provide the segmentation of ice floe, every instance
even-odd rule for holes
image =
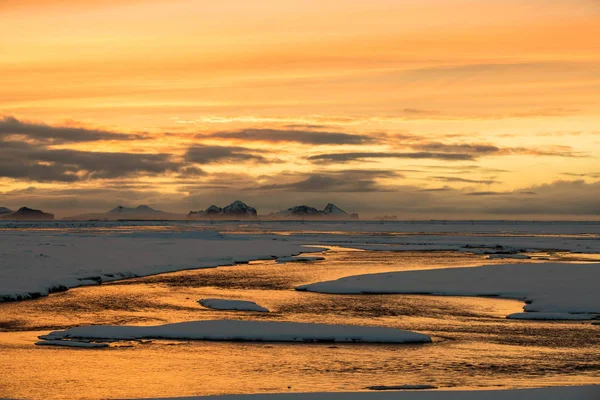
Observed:
[[[106,234],[68,233],[57,231],[42,231],[30,232],[0,231],[0,301],[17,300],[37,297],[79,286],[94,285],[104,282],[181,270],[232,265],[253,260],[289,257],[304,252],[323,251],[323,248],[308,248],[290,241],[275,240],[269,235],[250,236],[236,235],[225,235],[212,231],[167,232],[138,232],[130,234]]]
[[[591,314],[583,313],[579,314],[573,313],[560,313],[538,312],[524,312],[522,313],[514,313],[507,316],[508,319],[538,320],[558,320],[556,321],[565,320],[580,320],[578,321],[587,320],[592,320],[598,318],[600,318],[600,314]]]
[[[208,320],[176,323],[156,326],[89,326],[77,327],[61,331],[55,331],[39,337],[45,340],[83,339],[94,340],[121,340],[154,339],[234,341],[304,342],[336,342],[359,343],[426,343],[431,342],[430,337],[424,334],[384,327],[304,323],[268,321],[220,320]]]
[[[36,345],[41,346],[58,346],[63,347],[86,348],[104,348],[108,347],[108,344],[104,343],[84,342],[80,341],[66,340],[43,340],[35,343]]]
[[[270,312],[267,308],[261,306],[252,301],[234,300],[222,299],[210,298],[198,300],[198,303],[207,308],[219,310],[247,311],[264,312]]]
[[[418,390],[435,389],[438,387],[431,385],[406,384],[404,385],[379,385],[369,386],[365,389],[378,391],[393,390]]]
[[[316,283],[300,286],[295,289],[315,292],[341,294],[426,294],[462,296],[490,296],[525,300],[524,310],[531,313],[532,318],[536,319],[536,313],[585,314],[600,315],[600,291],[597,286],[600,279],[600,264],[538,263],[540,264],[514,264],[492,265],[469,268],[453,268],[429,270],[407,271],[360,275],[347,277],[332,281]]]
[[[437,390],[429,391],[408,391],[396,392],[392,391],[376,392],[355,392],[303,393],[269,394],[235,395],[213,396],[179,397],[178,400],[199,400],[203,399],[210,400],[565,400],[569,399],[588,400],[595,400],[600,398],[600,385],[590,385],[588,386],[572,386],[503,390],[457,390],[441,391]]]
[[[278,263],[299,262],[308,262],[321,261],[326,259],[324,257],[320,257],[298,256],[292,256],[290,257],[280,257],[276,259],[277,264]]]

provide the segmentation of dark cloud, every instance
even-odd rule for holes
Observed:
[[[488,144],[450,144],[438,142],[433,142],[431,143],[425,143],[412,146],[413,148],[423,151],[451,153],[466,153],[476,155],[486,155],[500,152],[500,148],[496,146]]]
[[[341,171],[329,171],[311,174],[293,182],[268,184],[256,187],[257,190],[283,190],[299,192],[373,192],[393,191],[395,189],[382,185],[377,180],[381,178],[398,178],[403,177],[394,171],[384,170],[343,170]],[[281,180],[278,176],[273,180]]]
[[[258,154],[256,154],[257,150],[249,149],[244,147],[226,146],[195,145],[189,148],[185,155],[185,160],[189,162],[201,164],[222,163],[250,162],[263,163],[270,163],[277,160],[269,160]]]
[[[465,193],[465,195],[472,196],[492,196],[503,195],[507,195],[511,194],[510,192],[506,192],[488,191],[479,191],[475,192],[471,192]]]
[[[439,181],[450,182],[468,183],[481,184],[485,184],[487,185],[496,183],[500,183],[499,181],[491,179],[481,180],[476,180],[464,178],[456,177],[435,176],[431,178]]]
[[[440,192],[451,191],[456,190],[450,187],[443,187],[439,188],[436,188],[420,189],[419,192]]]
[[[0,177],[4,177],[31,181],[48,182],[54,181],[69,182],[92,179],[108,179],[134,175],[152,175],[178,171],[182,168],[181,164],[172,160],[169,154],[118,153],[106,152],[92,152],[64,149],[52,149],[42,146],[25,143],[8,141],[0,141]]]
[[[474,155],[463,153],[446,153],[424,152],[405,153],[399,152],[350,152],[348,153],[334,153],[322,154],[308,157],[308,160],[315,163],[344,163],[349,162],[364,161],[368,159],[379,158],[417,159],[438,159],[450,161],[455,161],[474,160]]]
[[[377,138],[365,135],[355,135],[337,132],[292,129],[288,130],[274,129],[242,129],[244,130],[216,132],[206,135],[196,135],[197,138],[237,139],[247,141],[284,142],[295,142],[304,144],[319,145],[355,145],[375,143],[379,141]]]
[[[105,140],[136,140],[143,139],[142,135],[123,134],[109,131],[61,126],[52,126],[39,123],[23,122],[11,116],[7,116],[0,119],[0,140],[16,135],[39,141],[55,143],[66,143],[85,142]]]

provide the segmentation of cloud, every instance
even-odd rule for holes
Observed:
[[[185,155],[185,160],[189,162],[201,164],[224,163],[246,162],[267,163],[275,162],[277,160],[270,160],[260,155],[256,154],[257,150],[249,149],[244,147],[226,146],[195,145],[189,148],[188,149]]]
[[[421,143],[411,144],[410,147],[416,150],[433,152],[454,153],[463,153],[470,154],[474,157],[491,156],[530,155],[543,156],[570,157],[586,157],[587,153],[573,151],[573,147],[564,145],[558,146],[550,146],[540,147],[533,149],[522,147],[507,147],[503,148],[490,144],[451,143],[433,142],[428,143]]]
[[[349,162],[364,161],[368,159],[379,158],[419,159],[437,159],[451,161],[457,161],[472,160],[476,159],[473,155],[464,153],[446,153],[424,152],[405,153],[401,152],[350,152],[348,153],[330,153],[317,155],[308,157],[308,160],[315,163],[344,163]]]
[[[512,193],[510,192],[506,192],[488,191],[479,191],[475,192],[471,192],[465,193],[465,195],[470,196],[489,196],[504,195],[508,195]]]
[[[371,192],[394,191],[392,187],[382,185],[377,180],[381,178],[399,178],[403,176],[393,171],[385,170],[342,170],[340,171],[329,171],[317,173],[313,173],[292,182],[267,184],[256,187],[256,190],[282,190],[300,192]],[[276,176],[274,180],[286,179],[288,177],[282,176]],[[292,177],[298,176],[293,173]]]
[[[52,126],[40,123],[24,122],[11,116],[5,116],[0,121],[0,140],[9,138],[13,136],[23,136],[38,141],[49,142],[54,144],[98,141],[105,140],[138,140],[143,139],[143,135],[135,135],[118,133],[104,130],[89,129],[76,127],[58,126]]]
[[[355,145],[377,143],[379,139],[366,135],[356,135],[338,132],[308,130],[290,129],[286,130],[282,129],[241,129],[243,130],[217,132],[206,135],[198,134],[196,138],[207,138],[234,139],[248,141],[258,141],[275,143],[282,142],[293,142],[314,145]],[[313,126],[318,127],[318,125]]]
[[[456,189],[450,187],[444,186],[446,187],[434,188],[420,189],[419,192],[439,192],[452,191]]]
[[[424,151],[451,153],[466,153],[476,155],[484,155],[498,153],[501,149],[496,146],[488,144],[450,144],[438,142],[419,144],[412,146],[413,148]]]
[[[93,152],[64,149],[50,149],[42,146],[19,142],[5,141],[0,141],[0,177],[42,182],[72,182],[91,179],[108,179],[134,175],[152,175],[178,171],[182,168],[181,164],[172,160],[171,155],[163,154]]]
[[[484,184],[488,185],[496,183],[500,183],[499,181],[491,179],[483,180],[476,180],[464,178],[454,177],[436,176],[432,177],[432,178],[439,181],[450,182],[469,183],[480,184]]]

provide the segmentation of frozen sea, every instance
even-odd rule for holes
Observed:
[[[600,263],[600,223],[584,222],[435,221],[421,222],[207,222],[66,222],[0,223],[0,278],[9,277],[26,292],[31,282],[38,286],[50,279],[54,285],[66,285],[59,291],[31,300],[0,302],[0,397],[43,399],[164,397],[254,393],[362,391],[371,386],[431,385],[443,389],[491,389],[593,384],[600,383],[600,326],[587,321],[534,321],[505,319],[510,314],[523,311],[524,301],[503,298],[388,294],[371,295],[311,293],[293,290],[298,286],[364,274],[449,268],[468,268],[485,265],[547,263]],[[152,325],[217,319],[301,322],[389,327],[428,334],[432,344],[259,343],[148,339],[110,342],[107,348],[71,348],[34,345],[40,335],[83,325]],[[271,312],[215,310],[197,303],[202,299],[222,299],[253,301]],[[152,257],[136,259],[127,249],[146,249]],[[80,240],[83,257],[76,260],[63,258],[75,252]],[[311,251],[301,262],[290,261],[305,248]],[[197,268],[190,264],[192,250],[199,252]],[[174,263],[162,266],[165,255]],[[188,254],[169,252],[185,248]],[[110,257],[111,247],[120,257]],[[497,253],[509,258],[492,258]],[[12,288],[5,283],[5,295]]]

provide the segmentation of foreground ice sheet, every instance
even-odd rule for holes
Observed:
[[[583,320],[592,320],[600,317],[595,314],[588,314],[580,313],[576,314],[564,313],[533,312],[525,312],[521,313],[514,313],[507,316],[508,319],[536,320]]]
[[[236,300],[218,299],[210,298],[208,299],[202,299],[198,301],[203,307],[219,310],[249,311],[262,312],[270,312],[267,308],[261,306],[251,301]]]
[[[54,232],[0,231],[0,301],[25,299],[37,297],[79,286],[99,284],[103,282],[188,269],[214,267],[261,259],[270,259],[293,256],[301,252],[324,250],[306,248],[297,243],[279,240],[267,235],[258,236],[222,235],[214,231],[192,232],[138,232],[130,234],[91,234]]]
[[[63,347],[86,348],[105,348],[109,345],[105,343],[99,343],[85,342],[66,340],[43,340],[35,343],[36,345],[41,346],[59,346]]]
[[[370,343],[424,343],[431,342],[430,337],[423,334],[391,328],[347,325],[319,324],[287,322],[245,321],[239,320],[213,320],[211,321],[195,321],[153,326],[88,326],[72,328],[64,331],[55,331],[39,338],[45,340],[80,339],[111,340],[162,339],[199,340],[240,341],[299,342],[347,342]]]
[[[383,273],[352,276],[330,281],[300,286],[297,290],[327,293],[348,294],[428,294],[462,296],[493,296],[525,300],[525,311],[533,313],[600,314],[600,292],[598,284],[600,280],[600,264],[577,264],[541,263],[539,264],[513,264],[493,265],[470,268],[457,268]]]
[[[600,398],[600,385],[585,386],[557,387],[527,389],[503,390],[444,391],[414,391],[392,392],[367,392],[309,393],[277,394],[234,395],[199,397],[182,397],[178,400],[197,400],[201,399],[214,400],[596,400]]]

